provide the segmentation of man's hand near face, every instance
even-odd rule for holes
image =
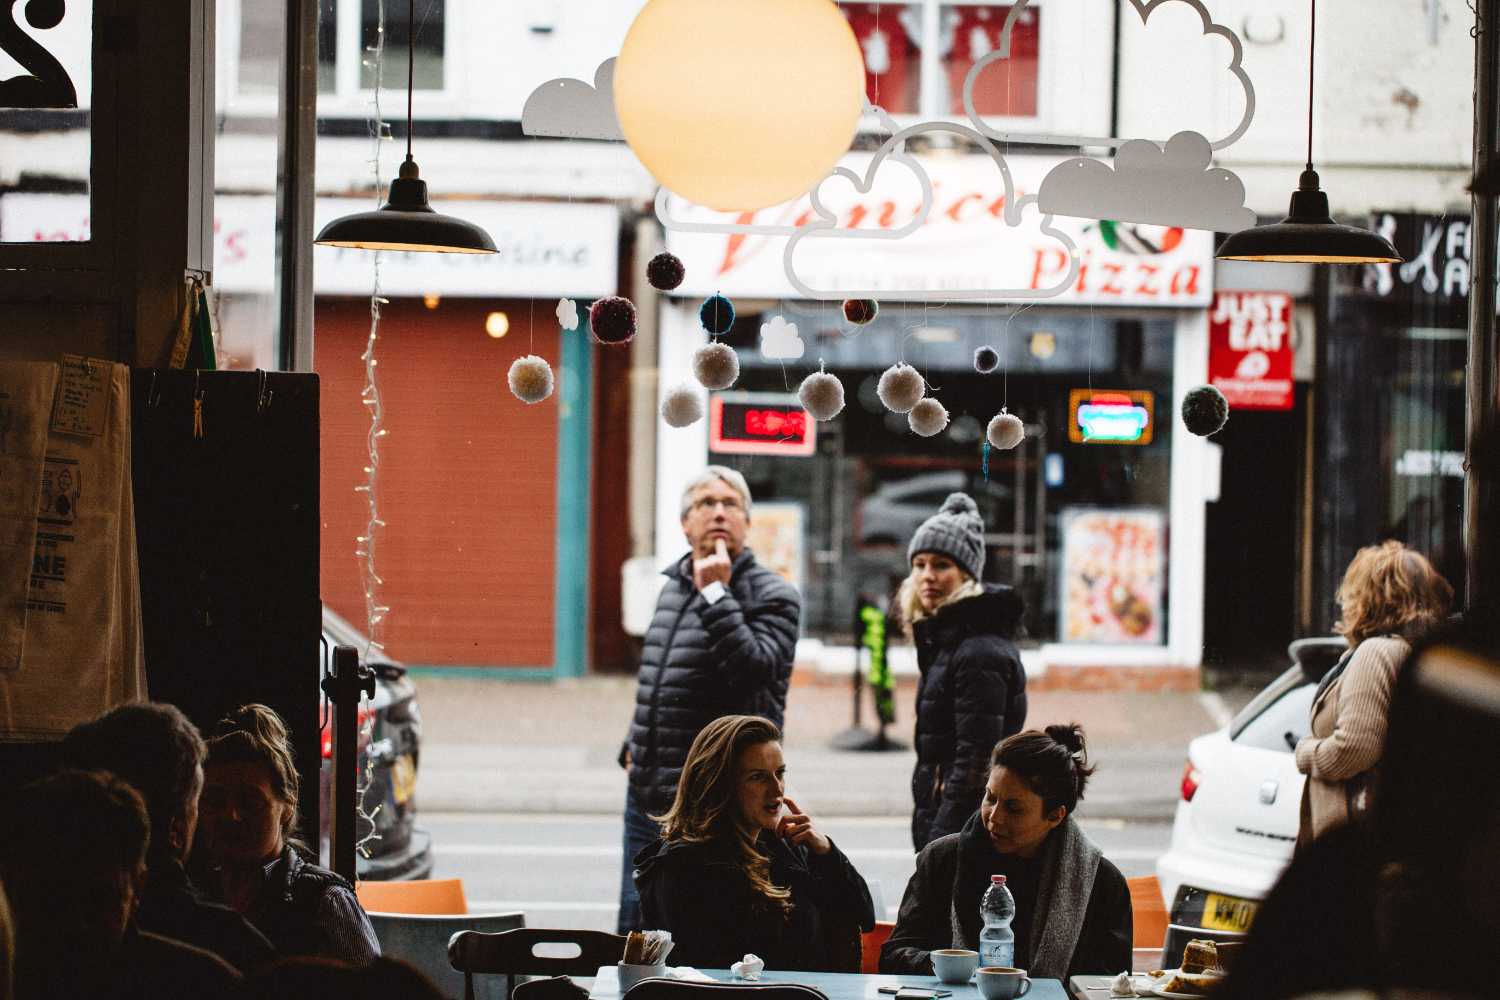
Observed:
[[[714,553],[703,558],[695,558],[693,563],[694,585],[700,591],[711,583],[717,582],[726,587],[730,584],[732,562],[724,540],[721,538],[716,540]]]

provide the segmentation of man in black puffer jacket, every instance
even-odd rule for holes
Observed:
[[[666,580],[644,642],[634,716],[619,759],[628,773],[618,932],[639,929],[639,903],[633,879],[633,858],[661,835],[650,816],[664,813],[673,802],[680,774],[693,740],[708,723],[724,715],[746,714],[764,716],[781,728],[800,622],[800,595],[788,582],[759,563],[744,545],[750,518],[751,497],[744,477],[730,468],[711,465],[683,491],[681,521],[691,552],[665,572]]]

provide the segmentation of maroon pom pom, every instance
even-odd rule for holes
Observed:
[[[625,345],[633,339],[637,331],[636,307],[628,298],[611,296],[596,300],[590,309],[589,322],[595,339],[601,343],[611,345]]]
[[[843,302],[842,307],[845,319],[852,324],[863,326],[873,321],[878,313],[878,304],[875,300],[867,299],[848,299]]]
[[[676,289],[683,282],[685,275],[685,268],[681,260],[671,252],[662,252],[653,257],[648,264],[647,271],[648,280],[652,287],[664,291]]]

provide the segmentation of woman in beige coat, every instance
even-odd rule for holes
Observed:
[[[1394,541],[1361,549],[1349,566],[1337,595],[1342,617],[1336,629],[1347,638],[1351,648],[1322,681],[1311,708],[1311,734],[1299,742],[1294,753],[1298,769],[1307,776],[1301,806],[1299,848],[1334,828],[1362,819],[1370,807],[1376,769],[1384,749],[1388,709],[1397,674],[1409,654],[1411,642],[1445,617],[1452,598],[1452,589],[1423,556]]]

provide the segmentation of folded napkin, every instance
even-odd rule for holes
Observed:
[[[758,981],[765,967],[765,962],[753,954],[746,954],[742,960],[733,964],[730,971],[735,978],[751,982]]]

